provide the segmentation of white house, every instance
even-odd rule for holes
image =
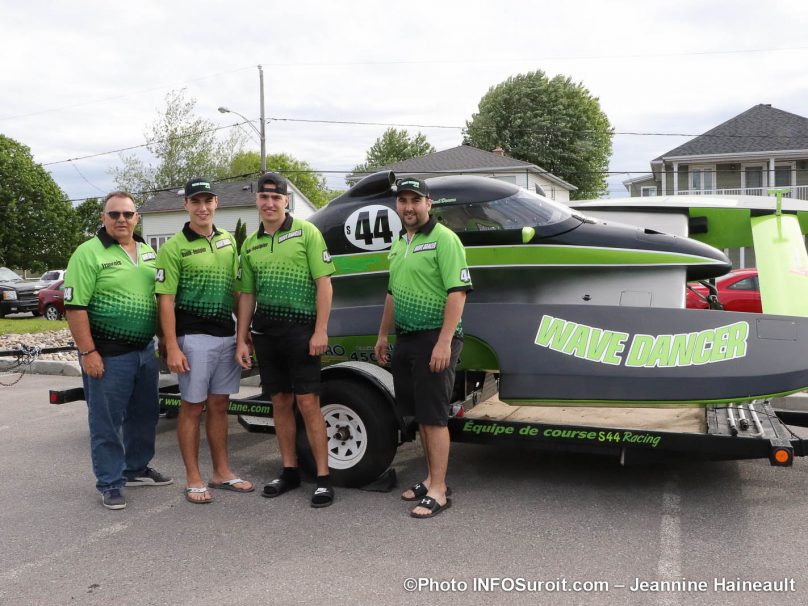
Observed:
[[[149,199],[140,207],[139,212],[142,218],[142,233],[145,240],[156,250],[168,239],[180,230],[189,218],[183,206],[184,198],[184,189],[161,192]],[[214,222],[217,227],[233,232],[239,219],[246,224],[247,234],[251,233],[258,228],[259,220],[255,202],[255,182],[215,182],[214,187],[219,199],[219,203]],[[316,209],[303,193],[289,181],[289,210],[295,217],[308,218]]]
[[[490,152],[468,145],[461,145],[450,149],[431,153],[380,167],[376,170],[393,170],[397,176],[412,176],[422,178],[450,175],[474,175],[493,178],[511,183],[531,191],[535,191],[560,202],[567,203],[570,199],[570,193],[578,188],[537,165],[506,156],[500,147]],[[366,174],[353,174],[346,178],[354,184]]]

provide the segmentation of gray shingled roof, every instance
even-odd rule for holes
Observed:
[[[719,125],[686,143],[667,152],[656,158],[651,162],[658,162],[667,157],[693,156],[790,150],[808,150],[808,118],[777,109],[768,104],[759,104]]]
[[[571,190],[578,189],[571,184],[534,164],[483,150],[469,145],[461,145],[456,147],[432,153],[379,167],[377,171],[390,170],[398,174],[415,174],[427,176],[431,174],[443,174],[451,172],[509,171],[533,171],[541,174],[550,180],[554,181]],[[347,178],[359,180],[364,174],[352,174]]]
[[[215,182],[214,187],[219,199],[219,208],[248,207],[255,207],[255,181],[238,181],[236,182]],[[140,214],[148,213],[174,211],[182,209],[184,198],[182,189],[159,192],[145,202],[139,209]],[[289,181],[289,185],[295,193],[295,199],[297,204],[302,202],[311,205],[310,201]]]

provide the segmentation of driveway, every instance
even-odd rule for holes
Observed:
[[[214,505],[194,506],[183,499],[183,468],[176,445],[175,421],[160,420],[155,467],[175,477],[174,486],[128,489],[128,508],[119,512],[103,509],[94,488],[88,452],[85,403],[49,405],[46,391],[80,385],[79,378],[26,376],[15,387],[0,387],[0,536],[0,603],[7,604],[578,604],[798,604],[808,602],[808,579],[804,555],[808,522],[808,461],[799,458],[790,469],[773,468],[761,461],[622,468],[613,460],[460,444],[452,447],[449,477],[455,506],[433,520],[413,520],[397,492],[387,493],[339,489],[334,506],[318,511],[307,506],[312,484],[277,499],[216,491]],[[280,469],[274,436],[247,433],[232,418],[230,439],[233,469],[262,485]],[[394,464],[403,485],[422,479],[423,465],[418,445],[403,445]],[[785,592],[729,591],[737,580],[788,584]],[[707,589],[650,591],[657,581],[705,582]],[[202,440],[203,466],[209,472],[208,447]],[[648,584],[640,592],[630,589],[639,582]]]

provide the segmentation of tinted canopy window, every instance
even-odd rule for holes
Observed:
[[[537,196],[525,190],[520,190],[514,194],[504,198],[483,202],[466,203],[456,202],[433,204],[431,214],[438,221],[458,233],[483,231],[520,229],[526,226],[539,227],[552,225],[564,221],[572,216],[570,209],[558,203]]]

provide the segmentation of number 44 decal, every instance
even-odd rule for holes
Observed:
[[[364,250],[375,251],[388,249],[401,229],[401,221],[393,209],[380,205],[369,205],[356,210],[349,216],[344,225],[344,233],[347,240],[356,247]]]

